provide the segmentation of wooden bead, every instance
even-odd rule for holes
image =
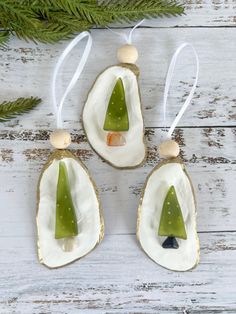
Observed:
[[[178,156],[180,151],[179,144],[172,140],[168,140],[160,144],[159,149],[159,153],[160,157],[165,158],[173,158]]]
[[[64,130],[60,129],[58,129],[51,133],[50,137],[50,141],[53,147],[55,147],[57,149],[64,149],[68,147],[71,143],[71,138],[70,133]]]
[[[127,44],[121,47],[117,50],[117,57],[119,61],[119,62],[124,63],[129,63],[133,64],[137,61],[138,57],[138,52],[135,46]]]

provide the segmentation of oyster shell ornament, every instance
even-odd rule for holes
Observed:
[[[83,112],[83,123],[85,132],[89,142],[95,151],[105,160],[113,166],[119,168],[133,168],[142,164],[146,156],[146,146],[144,142],[144,127],[139,89],[138,82],[139,70],[135,63],[138,58],[138,51],[132,44],[131,38],[134,29],[142,23],[142,21],[131,30],[129,37],[126,38],[127,44],[118,49],[117,56],[120,64],[109,67],[98,76],[88,95]]]
[[[186,271],[195,267],[199,261],[200,250],[199,241],[196,228],[196,203],[192,184],[189,176],[186,171],[185,167],[179,156],[179,145],[175,141],[171,140],[171,136],[178,122],[181,118],[190,103],[197,84],[199,68],[199,62],[197,54],[193,46],[184,42],[176,51],[171,61],[167,75],[164,96],[164,121],[165,119],[166,107],[168,92],[176,61],[179,54],[185,47],[190,47],[196,58],[196,76],[195,81],[190,93],[167,133],[166,140],[161,143],[159,147],[159,154],[164,160],[154,168],[147,178],[139,205],[138,213],[137,234],[141,246],[148,256],[157,263],[166,268],[177,271]]]
[[[101,210],[101,206],[95,184],[88,171],[80,159],[75,157],[67,148],[71,142],[71,138],[69,133],[63,129],[62,116],[61,112],[65,98],[73,87],[82,71],[88,57],[92,42],[91,35],[87,32],[83,32],[72,41],[67,47],[59,59],[55,69],[52,84],[52,88],[53,102],[57,116],[57,125],[58,129],[53,132],[50,137],[50,141],[55,150],[50,157],[43,169],[39,180],[38,189],[38,205],[36,218],[38,235],[38,254],[40,263],[50,268],[55,268],[63,266],[76,260],[88,254],[102,240],[104,233],[104,225]],[[61,101],[58,106],[56,99],[56,79],[60,68],[65,58],[75,45],[87,36],[88,40],[81,60],[63,96]]]

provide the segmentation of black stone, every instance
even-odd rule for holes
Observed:
[[[175,237],[169,237],[163,242],[162,247],[165,248],[169,248],[178,249],[179,247],[178,243]]]

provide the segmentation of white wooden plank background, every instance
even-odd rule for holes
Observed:
[[[236,58],[235,51],[236,1],[212,1],[186,1],[186,15],[182,17],[147,21],[135,34],[134,41],[140,52],[139,66],[141,71],[140,82],[149,154],[145,165],[135,170],[117,171],[105,163],[91,150],[82,131],[80,113],[88,91],[97,74],[108,65],[116,63],[115,53],[122,41],[107,30],[97,29],[92,31],[94,42],[94,49],[82,77],[68,99],[65,109],[66,126],[73,134],[73,151],[85,162],[97,183],[104,209],[106,233],[105,239],[96,250],[80,261],[61,269],[51,271],[38,264],[36,252],[35,207],[36,185],[40,170],[50,154],[51,148],[47,138],[54,125],[50,93],[50,79],[55,62],[67,43],[48,45],[28,43],[14,39],[10,41],[8,49],[0,50],[0,83],[2,100],[23,96],[36,95],[43,98],[42,104],[31,113],[0,125],[0,210],[1,214],[0,235],[0,314],[97,313],[114,313],[118,314],[139,313],[195,313],[236,313],[236,214],[235,210],[236,162],[236,92]],[[181,145],[181,153],[191,175],[198,197],[198,227],[201,244],[201,262],[195,270],[187,273],[177,273],[166,270],[153,263],[140,249],[135,238],[135,230],[138,200],[146,176],[158,161],[157,146],[164,126],[160,107],[168,63],[176,47],[184,41],[193,42],[199,54],[201,67],[198,87],[192,104],[175,133],[175,137]],[[179,65],[171,93],[169,123],[175,115],[190,87],[193,76],[192,58],[186,51]],[[61,89],[72,75],[74,64],[81,54],[81,47],[74,52],[59,82]]]

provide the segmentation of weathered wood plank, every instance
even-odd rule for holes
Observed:
[[[184,0],[180,2],[185,6],[185,15],[174,17],[165,17],[153,19],[148,19],[141,25],[148,27],[158,27],[162,28],[171,27],[225,27],[232,27],[236,26],[236,17],[235,12],[236,6],[234,0]],[[122,24],[117,23],[113,23],[110,27],[122,27],[129,26],[129,24],[122,23]]]
[[[187,15],[179,18],[161,19],[144,23],[152,28],[143,28],[135,32],[134,41],[140,52],[139,66],[141,71],[140,79],[149,152],[147,162],[143,167],[133,170],[121,171],[113,169],[105,163],[91,150],[81,129],[80,113],[88,91],[96,75],[108,65],[116,63],[115,50],[121,43],[120,38],[106,30],[93,30],[94,40],[94,49],[80,81],[68,100],[65,109],[65,124],[73,133],[73,150],[86,164],[97,182],[105,212],[106,236],[101,245],[92,253],[80,261],[60,270],[50,271],[38,264],[36,255],[35,214],[36,185],[40,170],[52,150],[48,140],[49,130],[54,129],[55,119],[52,113],[50,90],[50,80],[55,62],[67,43],[61,43],[54,46],[29,44],[13,39],[6,50],[0,50],[1,100],[23,96],[35,95],[43,97],[43,103],[30,114],[0,125],[0,206],[1,212],[0,239],[0,314],[7,314],[67,314],[82,313],[141,314],[158,313],[189,314],[236,313],[236,260],[235,223],[236,219],[235,202],[236,166],[235,151],[236,147],[235,112],[236,103],[235,94],[235,31],[231,26],[235,26],[235,0],[223,1],[187,1]],[[175,137],[181,145],[182,155],[193,180],[198,199],[198,227],[201,243],[201,262],[196,270],[186,273],[174,273],[157,266],[140,250],[134,235],[138,202],[145,177],[159,160],[156,147],[159,142],[163,123],[161,107],[165,76],[170,59],[176,47],[185,40],[194,43],[199,54],[201,65],[199,84],[193,101],[175,133]],[[173,83],[169,108],[170,113],[168,124],[173,119],[189,90],[194,70],[190,56],[186,52],[178,68],[178,73]],[[75,64],[82,52],[79,47],[74,52],[59,81],[59,88],[65,87],[73,72]],[[230,26],[225,28],[210,28],[216,26]]]
[[[178,45],[184,41],[193,42],[200,56],[200,71],[199,84],[192,104],[180,122],[180,126],[230,126],[235,125],[236,116],[235,80],[236,67],[235,56],[235,45],[236,35],[234,29],[229,28],[223,29],[204,29],[204,35],[207,41],[202,40],[203,29],[141,29],[136,32],[135,42],[140,52],[139,64],[141,72],[140,82],[145,121],[146,127],[164,126],[161,108],[165,77],[170,58]],[[38,95],[43,98],[43,102],[32,114],[23,116],[5,124],[5,127],[46,129],[56,124],[53,114],[50,91],[50,81],[54,65],[67,42],[52,46],[28,44],[18,40],[11,40],[8,49],[0,51],[1,89],[1,99],[3,100],[20,96]],[[88,63],[76,88],[72,91],[63,111],[66,122],[65,127],[77,129],[81,127],[80,115],[88,92],[98,73],[108,66],[116,63],[116,50],[121,43],[120,38],[107,30],[93,30],[94,42],[94,48]],[[173,82],[168,110],[168,125],[172,121],[189,91],[194,73],[193,60],[190,51],[185,51],[177,70],[177,74]],[[67,84],[73,73],[75,64],[81,54],[81,49],[77,48],[73,53],[60,78],[58,88],[60,92]]]
[[[180,1],[185,5],[185,15],[179,17],[163,18],[156,19],[150,20],[146,20],[143,24],[144,26],[155,27],[204,27],[221,27],[225,26],[232,27],[236,26],[236,18],[235,13],[236,5],[234,0],[184,0]]]
[[[236,17],[235,12],[236,6],[234,0],[184,0],[180,2],[185,6],[185,15],[180,16],[176,17],[166,17],[154,19],[150,19],[146,20],[142,25],[146,27],[158,27],[162,28],[171,27],[228,27],[236,27]],[[110,26],[113,27],[125,27],[125,23],[121,24],[117,23]],[[129,24],[126,25],[129,26]]]
[[[34,238],[0,238],[0,245],[3,251],[0,256],[0,268],[5,270],[0,273],[0,313],[8,314],[13,313],[35,314],[44,313],[123,313],[176,313],[235,313],[236,309],[235,295],[236,291],[236,250],[235,233],[217,233],[211,234],[206,233],[200,234],[201,248],[201,262],[195,270],[187,273],[179,273],[168,271],[153,263],[138,246],[135,237],[130,235],[107,236],[100,246],[85,258],[62,269],[50,271],[37,263]]]
[[[181,155],[187,166],[197,193],[198,203],[198,231],[215,231],[236,230],[235,226],[236,216],[234,197],[235,193],[234,189],[236,182],[235,136],[236,136],[235,128],[185,128],[176,130],[175,137],[180,144],[182,150]],[[8,209],[2,219],[2,234],[6,236],[31,236],[34,232],[34,224],[37,181],[41,170],[52,150],[48,139],[49,133],[44,130],[28,130],[20,132],[11,131],[0,131],[0,174],[3,184],[0,188],[1,200],[1,206],[5,212],[2,204],[7,204]],[[148,129],[146,135],[149,152],[147,162],[144,166],[137,169],[120,171],[112,168],[100,159],[92,150],[88,144],[82,130],[73,132],[73,152],[83,160],[88,167],[97,183],[105,213],[106,234],[112,234],[135,233],[137,208],[141,192],[146,176],[159,161],[157,147],[162,133],[160,129]]]

